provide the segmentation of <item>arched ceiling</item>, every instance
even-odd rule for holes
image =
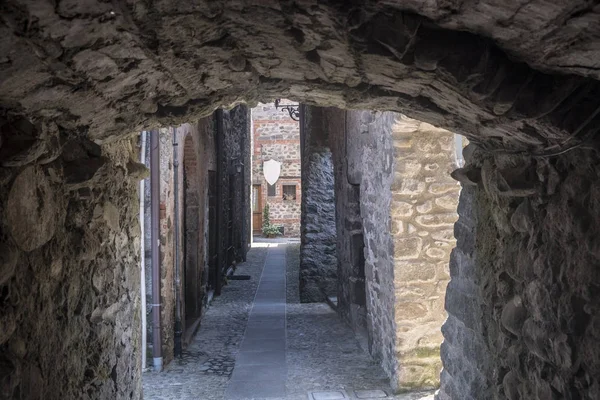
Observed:
[[[0,106],[5,120],[18,115],[85,135],[99,142],[160,124],[174,124],[193,120],[221,106],[284,97],[311,103],[349,108],[395,110],[484,142],[493,147],[506,146],[538,152],[555,151],[582,141],[591,141],[600,125],[600,8],[596,1],[459,0],[315,1],[188,1],[6,0],[0,6]]]

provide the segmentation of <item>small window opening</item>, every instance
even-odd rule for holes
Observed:
[[[283,200],[296,200],[296,185],[283,185]]]
[[[271,197],[276,196],[276,187],[275,185],[267,184],[268,186],[268,196]]]

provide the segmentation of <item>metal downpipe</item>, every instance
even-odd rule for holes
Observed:
[[[140,258],[140,274],[141,278],[140,283],[141,311],[142,339],[142,369],[147,368],[147,341],[146,300],[145,257],[145,185],[145,179],[140,180],[140,222],[141,238],[140,243],[141,247]],[[140,160],[141,164],[146,164],[146,131],[141,132],[141,143]]]
[[[161,289],[160,256],[160,186],[160,163],[159,140],[159,131],[154,129],[151,133],[150,167],[151,173],[151,229],[152,295],[153,337],[153,362],[154,370],[158,372],[162,371],[163,364],[162,349],[161,320]]]
[[[178,154],[177,129],[174,127],[173,136],[173,157],[174,179],[174,212],[175,216],[174,221],[174,257],[175,279],[175,289],[176,315],[175,326],[174,349],[174,355],[177,357],[181,357],[182,353],[182,322],[181,297],[180,291],[181,287],[181,277],[179,257],[179,228],[180,224],[179,201],[179,163]]]

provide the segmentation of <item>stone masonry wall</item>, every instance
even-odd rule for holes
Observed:
[[[451,278],[446,297],[446,307],[449,317],[443,328],[444,338],[442,357],[444,368],[439,399],[578,399],[595,399],[600,397],[600,355],[597,344],[600,339],[600,272],[598,266],[600,255],[600,226],[597,222],[600,211],[600,184],[597,152],[587,150],[576,150],[557,156],[531,158],[526,156],[484,152],[470,144],[465,150],[466,167],[453,174],[465,184],[459,207],[460,218],[454,229],[458,242],[451,259]]]
[[[362,151],[347,152],[349,163],[355,164],[352,181],[358,183],[358,210],[361,217],[361,238],[364,245],[364,253],[361,261],[364,265],[362,288],[365,294],[366,321],[357,320],[362,323],[366,323],[370,352],[380,363],[390,378],[390,382],[393,389],[397,388],[396,374],[398,362],[396,350],[395,297],[395,275],[393,257],[393,240],[389,228],[393,224],[390,210],[392,199],[391,189],[393,178],[393,151],[391,130],[394,119],[394,113],[383,113],[368,112],[349,116],[354,121],[348,132],[348,143],[354,141],[354,137],[360,135]]]
[[[89,141],[76,139],[53,123],[33,125],[22,119],[3,121],[0,134],[0,398],[40,399],[74,399],[137,398],[141,396],[140,373],[139,255],[138,182],[147,171],[139,164],[129,138],[101,146]],[[34,145],[36,140],[47,145],[44,151]]]
[[[329,146],[329,133],[323,119],[323,109],[309,106],[302,106],[301,138],[302,142],[302,212],[301,219],[302,223],[300,257],[300,298],[302,302],[315,302],[324,301],[327,296],[337,296],[337,273],[334,182],[332,156]]]
[[[181,273],[179,286],[182,311],[182,331],[187,330],[186,321],[187,312],[185,298],[185,269],[195,270],[186,264],[185,204],[186,192],[184,176],[186,169],[184,162],[186,157],[194,157],[198,162],[189,166],[196,169],[198,218],[197,228],[200,233],[195,256],[191,258],[196,265],[196,273],[187,275],[189,279],[201,280],[204,273],[207,260],[208,235],[206,233],[208,226],[207,182],[208,169],[214,162],[214,143],[212,139],[214,126],[211,118],[206,118],[194,124],[185,124],[175,128],[160,128],[160,191],[161,195],[160,216],[161,292],[162,307],[161,316],[163,363],[168,364],[173,358],[174,345],[175,305],[174,236],[175,218],[179,218],[179,239],[180,269]],[[146,177],[145,190],[145,270],[146,300],[148,305],[153,303],[152,296],[152,261],[150,235],[151,230],[150,215],[150,179]],[[173,135],[176,135],[179,166],[178,172],[179,186],[179,216],[175,217],[174,202],[174,170],[173,165],[174,157],[172,141]],[[152,307],[146,306],[147,325],[148,363],[152,358]],[[197,302],[203,303],[206,281],[198,283]],[[146,147],[146,165],[149,169],[150,134],[148,132]],[[184,152],[186,140],[191,140],[191,148]]]
[[[330,126],[344,126],[345,132],[336,131],[333,146],[336,182],[339,278],[338,307],[341,314],[358,333],[366,330],[370,352],[379,361],[390,377],[392,388],[398,392],[439,386],[441,326],[445,318],[443,302],[448,276],[449,253],[453,243],[452,229],[460,186],[449,176],[455,164],[453,134],[398,114],[354,111],[343,112],[343,118],[331,111]]]
[[[392,223],[391,232],[394,243],[394,287],[395,291],[396,355],[398,362],[396,376],[398,390],[439,387],[439,376],[441,368],[440,351],[442,336],[440,328],[446,318],[444,310],[444,299],[449,276],[449,265],[450,253],[455,244],[452,226],[457,218],[458,197],[461,186],[449,176],[456,166],[454,133],[397,114],[392,130],[394,151],[394,177],[391,208]]]
[[[302,194],[301,181],[300,129],[298,121],[294,121],[285,110],[276,109],[273,103],[260,103],[252,111],[253,137],[253,184],[261,186],[263,205],[268,204],[270,209],[270,222],[275,225],[284,226],[285,236],[297,237],[300,233],[301,198]],[[281,162],[281,171],[279,180],[275,183],[276,189],[275,196],[268,196],[267,183],[263,175],[263,163],[271,159]],[[296,199],[283,199],[283,185],[296,185]],[[281,104],[292,104],[292,101],[283,99]]]
[[[245,259],[248,248],[248,236],[246,232],[250,227],[247,213],[249,209],[250,171],[244,167],[249,164],[250,130],[251,117],[249,108],[244,105],[240,105],[229,110],[223,112],[224,124],[223,153],[222,158],[223,164],[217,167],[222,168],[222,183],[223,222],[231,221],[232,230],[231,245],[234,253],[233,258],[238,261]],[[225,251],[228,245],[227,234],[222,234],[224,240],[223,244]],[[226,233],[227,227],[222,226],[217,228]],[[242,164],[240,173],[237,170],[237,166]]]
[[[350,111],[328,108],[326,112],[333,158],[335,180],[336,232],[337,266],[338,286],[338,312],[357,332],[362,333],[366,336],[367,318],[365,283],[365,245],[361,212],[361,173],[363,169],[361,154],[364,147],[365,136],[369,135],[365,124],[371,121],[371,112]]]

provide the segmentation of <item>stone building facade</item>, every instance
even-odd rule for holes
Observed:
[[[271,224],[284,227],[284,236],[293,237],[298,237],[300,233],[300,220],[302,196],[301,173],[300,136],[299,122],[292,119],[286,111],[275,107],[274,103],[260,103],[252,111],[253,149],[253,159],[252,163],[253,171],[253,195],[255,199],[253,209],[253,229],[255,233],[259,233],[262,226],[262,212],[265,205],[269,204]],[[263,173],[263,163],[270,160],[274,160],[281,163],[280,177],[272,188],[265,179]],[[293,104],[288,100],[282,100],[282,104]]]
[[[408,118],[400,114],[307,107],[306,132],[323,134],[333,154],[333,169],[335,177],[335,224],[338,233],[329,236],[336,239],[337,272],[331,275],[322,258],[319,268],[310,268],[313,255],[301,252],[301,272],[304,265],[313,280],[327,282],[332,276],[337,285],[337,308],[342,317],[349,322],[356,332],[365,336],[371,353],[382,365],[390,377],[393,389],[400,391],[438,387],[441,368],[440,347],[442,340],[441,327],[446,317],[443,304],[449,276],[450,251],[455,243],[452,228],[455,221],[460,186],[449,175],[456,166],[454,133]],[[306,182],[304,188],[308,193],[312,186],[322,187],[333,184],[330,178]],[[322,153],[317,145],[307,151],[314,156]],[[330,221],[315,231],[327,232]],[[309,209],[307,219],[312,214],[319,215],[319,210]],[[326,166],[320,166],[319,171],[327,170]]]
[[[467,6],[452,2],[391,1],[352,3],[333,1],[258,4],[251,2],[150,2],[62,1],[54,7],[43,1],[7,1],[3,11],[0,65],[0,333],[1,394],[10,398],[140,398],[139,274],[138,181],[143,174],[131,141],[132,134],[154,126],[175,126],[209,116],[220,106],[287,96],[298,101],[341,108],[397,111],[467,136],[471,142],[466,168],[455,174],[463,184],[456,227],[457,250],[453,252],[445,307],[449,315],[443,329],[441,399],[600,398],[600,275],[600,209],[598,137],[600,93],[598,8],[589,2],[527,2],[526,7],[496,0],[479,0]],[[377,225],[383,246],[371,247],[365,234],[362,238],[373,257],[392,257],[392,227]],[[414,236],[399,236],[407,244],[426,246]],[[373,299],[391,294],[373,290]],[[381,317],[395,321],[395,315],[385,311]]]
[[[237,262],[245,258],[249,242],[249,193],[250,169],[243,166],[250,164],[249,137],[249,109],[243,105],[230,110],[220,110],[194,124],[158,129],[160,154],[160,238],[161,288],[161,332],[163,363],[167,364],[173,359],[177,340],[181,340],[182,348],[187,345],[198,327],[209,298],[219,294],[224,276],[234,268]],[[148,177],[145,183],[145,216],[144,231],[146,303],[150,305],[155,303],[152,297],[152,262],[150,226],[151,183]],[[147,305],[147,338],[149,361],[152,353],[152,307]],[[176,327],[177,314],[176,291],[179,291],[181,320],[180,328]],[[150,167],[150,141],[149,132],[146,141],[146,167]],[[179,253],[179,283],[176,277],[175,251]],[[178,215],[175,211],[176,195],[178,203]],[[177,329],[181,330],[181,339],[177,338]],[[178,236],[177,244],[175,238],[176,231]]]

